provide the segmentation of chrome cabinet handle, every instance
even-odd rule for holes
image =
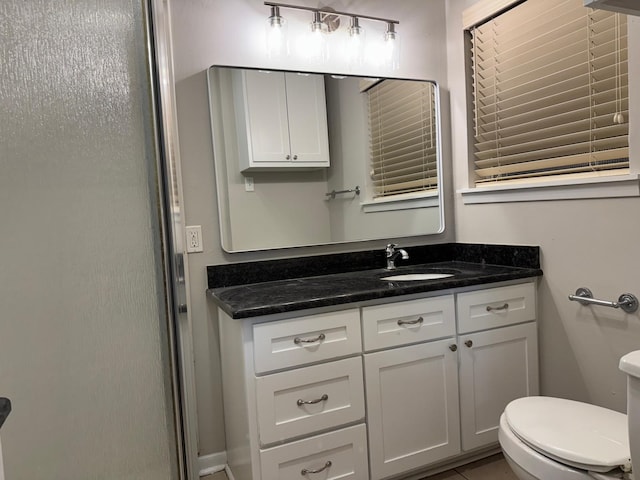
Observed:
[[[454,352],[457,351],[458,348],[456,344],[453,344],[449,346],[449,349]]]
[[[506,303],[499,307],[497,307],[487,306],[486,309],[487,312],[496,311],[505,310],[509,308],[509,304],[507,303]]]
[[[420,324],[424,321],[422,316],[418,318],[410,321],[406,320],[398,320],[397,323],[399,326],[406,325],[413,325]]]
[[[294,338],[294,342],[297,346],[303,343],[312,343],[316,342],[323,341],[326,337],[324,333],[321,333],[321,334],[314,338],[308,339],[303,339],[299,337]]]
[[[291,157],[288,153],[285,158],[286,160],[290,160]]]
[[[297,400],[297,404],[298,406],[315,404],[328,400],[328,396],[327,394],[323,394],[320,398],[313,400],[308,401],[300,399]]]
[[[293,160],[297,160],[298,159],[298,155],[294,155],[293,158]]]
[[[465,340],[465,345],[470,348],[474,345],[473,344],[472,340],[467,340],[466,342]]]
[[[314,474],[319,473],[332,466],[332,462],[331,461],[327,461],[324,466],[318,469],[314,470],[305,468],[301,470],[301,474],[302,476],[306,476],[308,474]]]

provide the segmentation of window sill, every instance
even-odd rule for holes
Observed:
[[[636,197],[640,196],[640,174],[635,173],[626,175],[606,176],[568,180],[550,181],[535,183],[502,185],[498,186],[487,186],[457,190],[462,196],[464,204],[476,204],[558,200],[578,199]]]
[[[385,199],[365,201],[360,203],[362,209],[364,213],[372,213],[386,211],[400,210],[420,208],[439,207],[439,201],[438,192],[432,192],[425,194],[419,194],[417,197],[415,194],[403,195],[399,195],[392,199],[387,198]]]

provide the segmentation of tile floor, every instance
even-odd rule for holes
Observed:
[[[221,471],[222,472],[219,472],[201,477],[200,476],[200,480],[228,480],[228,478],[225,472]]]
[[[431,477],[427,477],[422,480],[517,480],[517,478],[512,472],[501,454],[498,454],[442,473]],[[219,472],[214,474],[201,477],[201,480],[227,480],[226,472]]]
[[[502,454],[498,454],[442,473],[434,476],[428,477],[428,480],[517,480],[517,478],[508,465]]]

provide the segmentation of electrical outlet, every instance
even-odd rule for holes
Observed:
[[[249,192],[253,192],[255,188],[254,185],[254,181],[253,177],[246,177],[244,178],[245,182],[245,191]]]
[[[186,249],[187,253],[194,253],[203,251],[202,238],[202,234],[201,225],[195,226],[187,226],[185,230],[186,230]]]

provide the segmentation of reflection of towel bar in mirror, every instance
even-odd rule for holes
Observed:
[[[360,195],[360,190],[359,186],[357,186],[353,189],[341,190],[340,191],[332,190],[331,192],[327,192],[325,195],[331,199],[335,199],[337,194],[338,195],[340,194],[355,193],[356,195]]]

